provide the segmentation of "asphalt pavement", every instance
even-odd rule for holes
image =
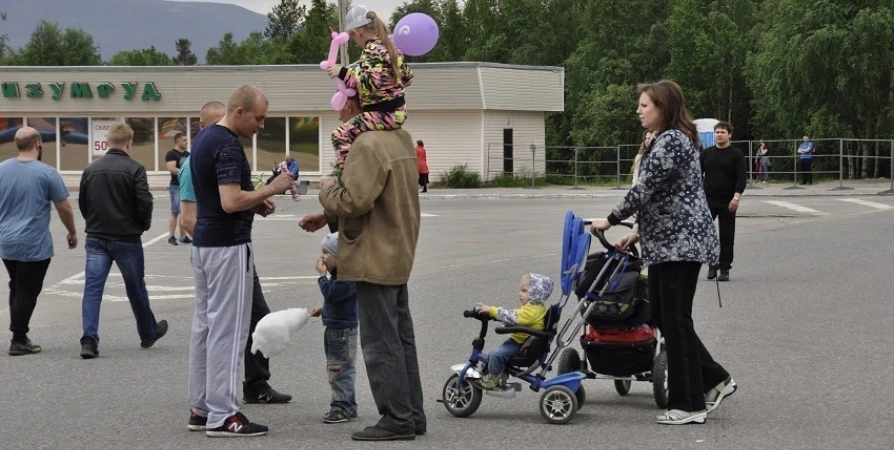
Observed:
[[[297,335],[288,349],[271,363],[273,387],[295,397],[288,405],[247,405],[242,410],[251,420],[271,426],[270,435],[249,439],[212,439],[187,431],[187,361],[194,292],[188,245],[167,245],[167,197],[157,198],[152,228],[144,236],[147,283],[156,317],[168,320],[171,330],[152,349],[141,349],[121,278],[113,274],[107,284],[100,325],[100,357],[91,361],[79,358],[80,312],[84,264],[83,235],[78,249],[69,251],[64,244],[65,231],[55,214],[51,224],[56,250],[31,326],[30,337],[44,348],[40,355],[0,358],[0,449],[360,448],[408,448],[435,449],[483,447],[658,449],[894,449],[894,414],[888,404],[894,397],[890,376],[894,354],[891,298],[893,197],[857,192],[844,196],[817,195],[792,197],[759,195],[754,191],[743,200],[737,227],[736,256],[730,282],[721,284],[723,308],[718,307],[715,283],[702,279],[693,310],[697,329],[712,355],[729,369],[740,389],[701,425],[670,427],[655,424],[656,408],[649,383],[634,383],[629,396],[619,397],[610,381],[585,381],[588,400],[570,425],[547,425],[538,411],[539,395],[526,388],[512,400],[485,397],[479,412],[466,419],[453,418],[438,401],[452,365],[466,361],[479,324],[462,316],[462,311],[480,301],[514,307],[518,280],[526,272],[541,272],[558,280],[563,216],[568,209],[583,217],[606,217],[622,193],[582,198],[480,196],[432,196],[422,199],[422,229],[409,288],[428,417],[428,433],[411,442],[375,445],[352,442],[349,433],[375,423],[377,416],[361,358],[356,386],[361,418],[347,424],[325,425],[320,420],[328,409],[329,395],[320,321],[312,320]],[[324,232],[304,233],[296,224],[304,214],[320,210],[312,194],[298,203],[280,196],[278,214],[254,221],[256,263],[271,310],[318,306],[321,302],[313,266]],[[0,323],[9,323],[7,304],[0,305]],[[490,335],[487,349],[500,342]],[[0,296],[9,295],[4,281]],[[551,301],[560,299],[558,286]]]

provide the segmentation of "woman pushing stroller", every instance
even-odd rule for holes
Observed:
[[[604,231],[634,214],[642,237],[642,257],[648,268],[648,294],[652,319],[664,336],[668,360],[668,411],[658,417],[658,423],[674,425],[693,423],[705,423],[707,414],[715,410],[725,398],[735,392],[737,386],[727,371],[713,359],[695,332],[692,317],[692,305],[702,264],[717,264],[718,237],[710,215],[702,184],[698,154],[698,134],[694,123],[685,106],[682,91],[676,83],[668,80],[638,86],[639,102],[637,113],[645,129],[655,132],[639,166],[637,182],[607,218],[594,221],[591,229]],[[639,240],[640,234],[632,233],[615,245],[623,249]]]

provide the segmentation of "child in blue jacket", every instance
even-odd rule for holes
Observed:
[[[311,313],[312,318],[322,316],[324,328],[324,348],[327,359],[327,368],[332,395],[330,411],[322,420],[326,423],[343,423],[357,417],[357,406],[355,398],[355,364],[358,335],[358,309],[355,283],[338,281],[337,273],[338,232],[326,235],[321,244],[321,255],[316,264],[315,269],[320,275],[318,281],[324,300],[323,307],[314,309]],[[327,272],[332,278],[327,278]]]

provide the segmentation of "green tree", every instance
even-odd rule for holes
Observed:
[[[211,65],[258,65],[281,64],[287,59],[287,55],[282,44],[278,41],[268,39],[264,37],[263,33],[255,31],[251,33],[242,43],[236,43],[232,33],[226,33],[217,46],[209,49],[206,55],[206,64]]]
[[[8,37],[5,33],[0,36],[0,65],[7,65],[8,60],[10,56],[11,50],[8,45]],[[0,21],[6,21],[7,16],[5,12],[0,11]]]
[[[684,87],[688,107],[696,116],[709,117],[728,121],[744,133],[750,118],[750,93],[746,87],[744,71],[747,56],[754,46],[751,32],[757,21],[757,8],[752,0],[674,0],[667,23],[670,62],[665,70],[665,76],[674,80]],[[745,134],[737,132],[735,137],[744,138]]]
[[[168,66],[173,64],[173,59],[165,53],[157,50],[153,46],[148,49],[121,51],[117,53],[108,61],[108,65],[115,66]]]
[[[827,0],[819,3],[805,0],[779,0],[764,2],[757,48],[748,60],[747,79],[754,94],[755,119],[761,131],[786,136],[833,136],[863,138],[890,137],[894,90],[892,75],[894,66],[894,11],[889,3],[870,0]],[[847,171],[851,177],[868,172],[870,160],[850,158]],[[830,160],[816,162],[813,170],[829,170]],[[872,146],[866,144],[857,151],[868,157]]]
[[[173,59],[174,65],[182,66],[195,65],[197,64],[197,56],[191,51],[191,40],[184,38],[180,38],[175,43],[177,54]]]
[[[41,21],[32,34],[31,38],[18,55],[19,63],[23,65],[44,66],[87,66],[100,65],[102,61],[98,48],[94,43],[92,36],[80,29],[61,29],[58,24],[45,21]]]
[[[338,7],[324,0],[312,0],[302,28],[291,35],[286,45],[286,52],[291,63],[302,64],[318,64],[327,57],[331,39],[330,27],[335,30],[338,26]]]
[[[272,11],[267,14],[268,20],[268,25],[264,35],[266,38],[285,41],[302,26],[306,15],[306,5],[298,6],[298,0],[280,0],[279,4],[273,7]]]

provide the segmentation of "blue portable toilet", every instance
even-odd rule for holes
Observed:
[[[693,122],[695,122],[701,146],[701,149],[705,149],[714,145],[714,126],[720,121],[716,119],[698,119]]]

